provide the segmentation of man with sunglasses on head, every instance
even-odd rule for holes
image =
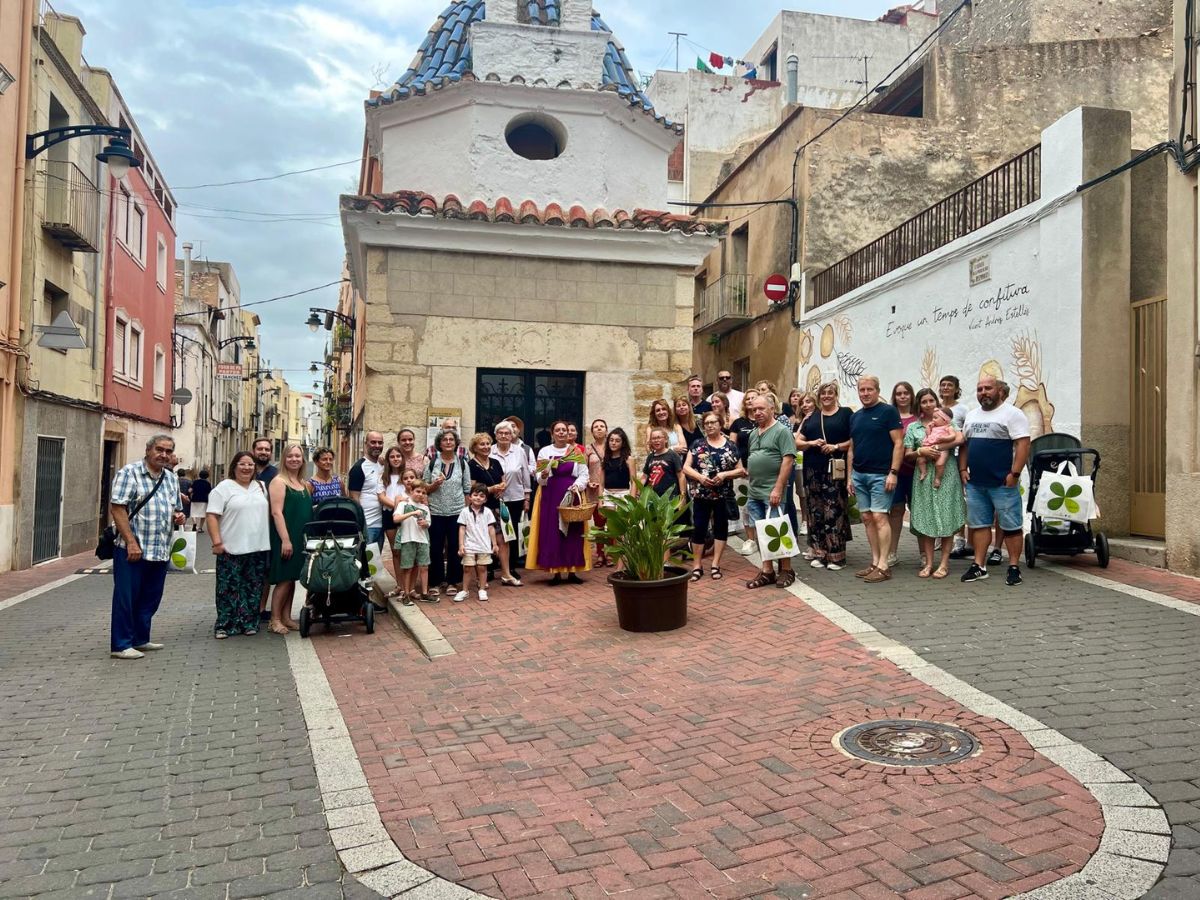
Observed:
[[[732,374],[727,370],[722,369],[718,374],[717,379],[716,392],[725,393],[729,400],[729,412],[731,420],[739,418],[742,414],[744,399],[744,392],[734,388],[732,384]],[[708,399],[711,404],[711,396]]]

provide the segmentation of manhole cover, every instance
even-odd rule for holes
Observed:
[[[960,728],[935,722],[916,720],[891,719],[867,722],[852,727],[842,732],[836,739],[838,746],[850,755],[875,763],[896,766],[933,766],[951,763],[970,757],[979,749],[979,743],[972,735]]]

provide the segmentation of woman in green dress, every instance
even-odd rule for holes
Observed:
[[[272,595],[270,629],[273,633],[285,635],[291,630],[298,630],[298,625],[292,616],[292,611],[295,583],[301,574],[304,558],[304,527],[312,518],[313,502],[302,473],[305,461],[304,450],[299,444],[289,444],[281,457],[280,472],[269,484],[269,497],[272,523],[269,580],[274,587]]]
[[[932,390],[924,388],[917,392],[915,400],[919,416],[917,420],[909,425],[904,437],[905,459],[915,464],[920,457],[931,462],[924,478],[914,477],[910,502],[910,529],[917,537],[924,563],[917,577],[942,579],[947,575],[953,536],[963,527],[965,520],[963,490],[956,463],[952,461],[946,467],[939,486],[934,486],[933,464],[941,451],[953,449],[964,443],[963,435],[955,427],[953,440],[934,447],[923,445],[928,430],[932,425],[934,411],[940,406],[940,400]],[[941,539],[941,558],[936,570],[934,560],[935,539]]]

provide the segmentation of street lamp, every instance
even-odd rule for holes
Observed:
[[[108,146],[96,155],[96,159],[106,164],[111,175],[118,181],[124,178],[130,168],[141,167],[141,162],[130,149],[131,129],[111,126],[93,125],[71,125],[26,135],[25,159],[32,159],[56,144],[75,138],[91,136],[106,136],[110,138]]]
[[[221,349],[228,345],[239,342],[243,342],[246,350],[251,351],[256,349],[255,342],[253,336],[246,335],[227,338],[218,342],[218,349]]]
[[[326,330],[331,330],[334,320],[346,325],[352,330],[356,328],[356,320],[354,316],[341,313],[335,310],[319,308],[310,308],[310,314],[306,321],[311,332],[316,333],[323,325]]]
[[[318,368],[322,366],[330,371],[334,371],[334,367],[328,363],[321,361],[313,361],[310,366],[309,373],[316,374],[321,370]]]

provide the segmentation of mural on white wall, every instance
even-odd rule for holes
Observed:
[[[830,307],[828,314],[812,313],[799,334],[799,384],[810,389],[831,378],[841,384],[843,404],[857,406],[858,379],[867,372],[880,376],[886,397],[897,380],[935,389],[944,374],[960,377],[964,404],[975,407],[974,388],[979,376],[991,375],[1011,385],[1010,401],[1027,416],[1034,437],[1059,429],[1079,434],[1079,367],[1080,300],[1073,278],[1062,271],[1067,260],[1044,222],[1009,236],[991,248],[987,256],[969,260],[958,255],[911,278],[890,278],[866,296],[852,295]],[[1042,240],[1052,241],[1050,253],[1043,253]]]

